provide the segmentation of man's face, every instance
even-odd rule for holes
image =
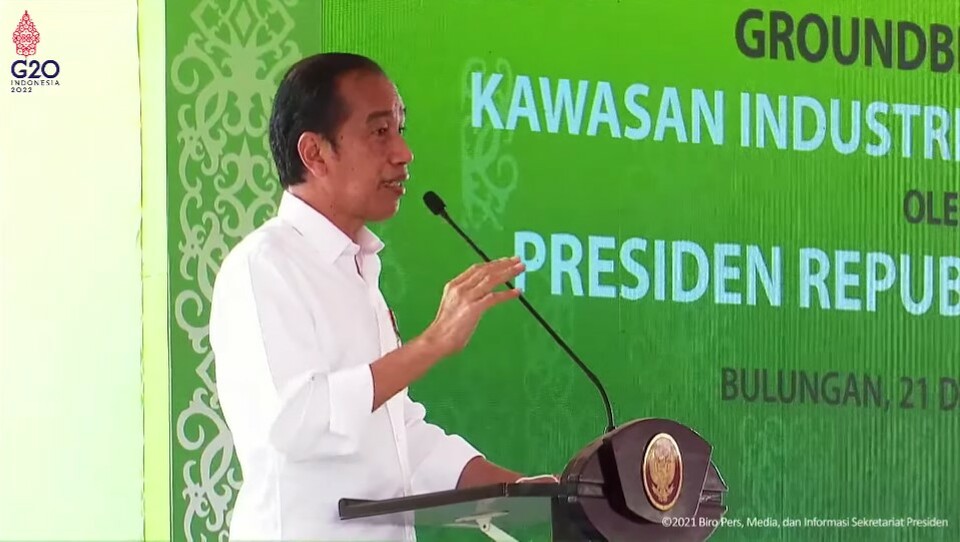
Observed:
[[[399,201],[405,191],[404,183],[408,176],[407,167],[413,156],[402,135],[405,119],[404,106],[392,82],[383,75],[358,72],[345,75],[339,82],[339,93],[347,109],[347,115],[336,137],[337,149],[327,164],[328,186],[340,211],[364,222],[384,220],[393,216],[399,208]]]

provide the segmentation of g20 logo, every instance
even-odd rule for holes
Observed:
[[[60,71],[60,65],[54,60],[46,60],[42,62],[35,60],[16,60],[11,65],[11,75],[17,79],[41,79],[39,78],[53,79],[57,77]]]

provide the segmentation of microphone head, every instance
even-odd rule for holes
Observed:
[[[445,203],[434,191],[427,191],[422,198],[424,202],[430,211],[439,216],[445,215]]]

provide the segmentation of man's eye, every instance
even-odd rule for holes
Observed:
[[[387,134],[388,132],[388,128],[386,127],[381,127],[377,129],[375,133],[379,136],[382,136]]]

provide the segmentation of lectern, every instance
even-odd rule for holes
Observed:
[[[508,531],[513,527],[549,524],[553,540],[559,542],[600,541],[702,541],[708,539],[719,525],[726,511],[724,496],[727,489],[711,457],[712,446],[693,430],[674,421],[654,418],[629,422],[591,442],[569,461],[560,478],[560,484],[504,484],[423,494],[386,500],[341,499],[339,504],[341,520],[380,516],[403,521],[412,515],[415,525],[478,529],[498,542],[514,541]]]

